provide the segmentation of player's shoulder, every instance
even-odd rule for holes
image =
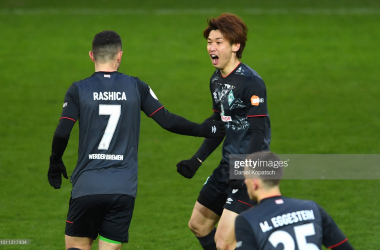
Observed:
[[[244,211],[238,215],[238,216],[246,218],[249,221],[253,220],[251,219],[254,218],[261,218],[263,214],[266,214],[268,210],[268,206],[270,206],[270,203],[266,202],[262,202]]]
[[[125,79],[132,80],[138,82],[136,81],[140,81],[139,77],[134,76],[125,74],[120,72],[116,72],[117,76]]]
[[[243,63],[240,63],[238,67],[236,69],[233,74],[242,76],[246,78],[255,79],[260,79],[262,82],[262,77],[253,69],[251,68],[247,65]]]
[[[233,73],[236,77],[240,78],[239,81],[241,81],[244,86],[249,87],[253,87],[257,88],[257,87],[265,89],[265,84],[261,76],[254,70],[247,65],[243,63],[240,63],[240,64]]]
[[[284,203],[284,204],[288,204],[292,206],[308,207],[312,207],[315,208],[319,205],[314,201],[312,200],[300,199],[285,197],[283,197]]]
[[[319,205],[314,201],[310,200],[306,200],[286,197],[282,196],[278,196],[280,197],[272,197],[264,200],[257,205],[241,213],[239,216],[250,217],[251,215],[255,215],[255,217],[259,214],[268,214],[268,211],[287,210],[288,208],[297,209],[295,208],[304,209],[318,209]]]

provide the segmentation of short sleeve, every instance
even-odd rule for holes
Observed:
[[[138,88],[141,96],[141,110],[149,117],[150,117],[156,112],[160,109],[164,107],[158,100],[158,99],[152,89],[144,82],[138,79],[137,80],[138,84]]]
[[[236,250],[253,250],[257,249],[256,241],[255,236],[253,230],[251,226],[246,219],[242,216],[237,216],[236,220],[235,221],[235,233],[237,245],[236,246]]]
[[[71,120],[75,122],[78,120],[80,112],[80,105],[78,87],[77,89],[76,83],[73,83],[70,87],[66,93],[64,100],[63,106],[63,110],[61,114],[61,119],[67,119]]]
[[[246,106],[247,116],[248,117],[253,117],[266,116],[268,111],[267,108],[267,99],[266,88],[264,83],[260,78],[254,77],[256,78],[250,78],[245,84],[245,88],[243,96],[244,102]]]
[[[322,218],[323,238],[323,245],[327,248],[332,248],[338,246],[348,240],[347,239],[346,237],[328,213],[321,207],[317,204],[317,206],[320,212]]]

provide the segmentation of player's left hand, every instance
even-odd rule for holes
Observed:
[[[58,163],[51,163],[50,161],[50,164],[48,172],[48,180],[51,186],[52,186],[56,189],[58,189],[61,187],[62,181],[62,174],[67,180],[68,178],[65,166],[63,162],[62,161]]]
[[[188,160],[184,160],[180,161],[177,165],[177,172],[179,173],[186,178],[191,179],[195,174],[198,169],[202,164],[195,155],[192,158]]]

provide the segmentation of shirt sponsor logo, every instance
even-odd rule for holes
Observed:
[[[125,92],[93,92],[93,99],[96,100],[127,100]]]
[[[220,116],[221,114],[221,120],[225,122],[227,122],[232,121],[232,120],[231,116],[225,116],[224,113],[224,109],[222,104],[221,106],[221,111]]]
[[[253,106],[257,106],[260,104],[258,103],[262,103],[264,102],[264,98],[259,98],[259,96],[253,95],[251,98],[251,103]]]
[[[117,160],[122,161],[123,159],[123,155],[104,154],[89,154],[89,159],[91,160],[95,159],[108,160]]]
[[[222,113],[221,116],[221,120],[225,122],[227,122],[232,121],[232,120],[231,116],[224,116]]]

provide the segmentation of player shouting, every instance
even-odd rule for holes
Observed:
[[[218,166],[207,180],[200,192],[192,213],[189,223],[189,227],[205,250],[224,249],[234,249],[236,245],[234,231],[234,224],[236,216],[241,212],[253,206],[254,202],[249,199],[243,181],[229,179],[229,154],[249,154],[257,151],[268,150],[271,136],[270,121],[267,106],[267,96],[265,84],[260,76],[256,72],[240,61],[246,43],[248,30],[244,22],[235,15],[226,13],[208,21],[208,25],[203,34],[207,42],[207,50],[213,65],[216,69],[210,80],[210,88],[213,104],[213,115],[207,120],[222,121],[226,123],[226,135],[223,146],[223,158]],[[182,161],[177,164],[177,171],[186,178],[192,178],[197,170],[206,159],[219,145],[223,141],[222,137],[212,139],[205,139],[199,149],[191,159]],[[214,227],[218,222],[218,228]]]

